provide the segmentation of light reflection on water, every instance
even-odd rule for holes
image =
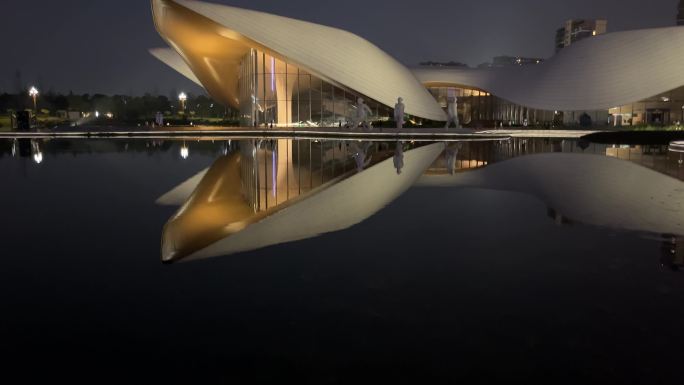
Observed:
[[[639,186],[622,184],[643,169],[622,169],[623,163],[608,163],[587,157],[565,158],[553,168],[554,161],[561,161],[558,157],[540,159],[521,169],[507,171],[520,180],[542,162],[546,166],[527,183],[538,187],[530,190],[518,180],[504,183],[501,175],[488,176],[486,181],[466,182],[483,173],[459,177],[460,173],[498,164],[514,165],[507,160],[538,154],[571,154],[594,155],[623,160],[684,181],[684,171],[677,152],[668,151],[668,145],[643,145],[621,146],[591,143],[580,140],[537,138],[515,138],[507,140],[488,140],[427,143],[336,140],[251,139],[218,141],[188,140],[36,140],[24,139],[0,142],[0,155],[33,161],[34,167],[40,167],[47,155],[98,153],[168,153],[183,162],[196,155],[214,157],[215,161],[200,173],[170,189],[156,200],[158,204],[180,207],[164,226],[161,253],[163,262],[220,256],[310,237],[347,228],[366,219],[390,203],[423,176],[427,177],[448,176],[448,180],[426,179],[428,185],[519,191],[534,195],[549,205],[549,216],[559,223],[580,223],[651,233],[661,237],[666,244],[677,245],[677,236],[683,234],[680,218],[682,188],[668,178],[645,174],[641,179],[671,190],[658,207],[652,194]],[[623,205],[610,211],[610,202],[602,202],[600,198],[589,198],[591,190],[602,190],[605,194],[622,196]],[[635,214],[640,210],[650,212],[666,210],[672,218]],[[571,181],[564,190],[551,191],[542,184],[557,185]],[[569,169],[589,167],[585,175],[566,174]],[[682,265],[680,251],[667,254],[676,256],[674,265]],[[606,168],[601,175],[587,176],[599,168]],[[583,199],[568,199],[564,196],[588,196]]]
[[[451,167],[456,170],[465,170],[484,166],[520,156],[544,153],[576,153],[602,155],[632,162],[684,181],[684,166],[681,152],[668,151],[668,144],[654,145],[621,145],[593,143],[577,139],[539,138],[512,138],[507,140],[444,142],[447,149],[426,172],[427,174],[448,172],[448,161],[457,147],[456,157]],[[230,146],[239,144],[240,139],[220,141],[214,140],[206,141],[199,138],[195,141],[167,139],[139,140],[86,140],[82,139],[68,140],[46,140],[40,139],[0,140],[0,158],[6,156],[32,158],[36,164],[42,161],[43,149],[53,154],[68,153],[76,155],[80,153],[133,152],[169,152],[175,145],[181,158],[188,159],[192,147],[204,154],[226,154]],[[354,155],[346,150],[350,145],[356,146],[355,141],[339,140],[281,140],[241,140],[247,143],[258,142],[262,145],[268,146],[275,142],[290,142],[299,149],[306,145],[314,147],[322,153],[310,155],[321,157],[324,152],[333,152],[339,147],[336,156],[348,158],[341,164],[344,168],[354,160]],[[376,144],[372,149],[378,148],[387,151],[396,148],[395,142],[366,142]],[[401,142],[406,146],[412,146],[411,142]],[[340,147],[343,142],[347,144],[344,148]]]

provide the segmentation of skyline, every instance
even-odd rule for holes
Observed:
[[[243,0],[216,0],[212,2],[262,11],[344,29],[367,39],[406,65],[416,65],[422,61],[459,61],[474,66],[500,55],[540,57],[548,58],[553,55],[555,30],[568,18],[607,18],[609,32],[675,25],[678,0],[657,0],[644,7],[642,0],[622,0],[618,10],[612,1],[559,1],[552,4],[538,0],[527,0],[514,3],[498,0],[492,0],[482,4],[459,2],[444,4],[438,1],[426,1],[416,8],[389,8],[385,5],[351,0],[341,4],[325,4],[308,0],[293,1],[285,4],[272,0],[253,3]],[[166,95],[173,89],[202,94],[201,89],[152,57],[146,49],[167,46],[154,29],[148,1],[126,0],[113,3],[97,3],[80,0],[67,0],[55,5],[51,2],[9,0],[9,17],[1,27],[6,36],[14,36],[21,30],[21,38],[8,43],[12,53],[1,62],[0,92],[16,92],[15,73],[20,70],[22,85],[36,85],[42,91],[118,94],[139,94],[150,92]],[[403,28],[394,28],[392,23],[400,24]]]

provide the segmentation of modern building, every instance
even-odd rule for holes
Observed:
[[[481,69],[453,66],[425,66],[409,69],[368,41],[347,31],[270,14],[198,1],[184,0],[151,0],[155,26],[170,48],[151,49],[154,56],[203,87],[214,98],[239,110],[242,124],[246,126],[339,126],[349,121],[356,111],[358,98],[363,98],[371,108],[374,121],[390,121],[397,97],[403,97],[407,113],[417,121],[446,121],[446,99],[451,96],[458,97],[460,121],[469,127],[491,127],[495,125],[578,125],[581,116],[588,115],[595,124],[670,124],[684,119],[684,28],[673,27],[605,33],[605,21],[571,22],[569,44],[550,59],[530,66],[525,58],[514,58],[513,64]],[[596,37],[581,40],[586,35]]]
[[[373,44],[351,33],[333,28],[265,13],[198,1],[178,0],[151,0],[155,24],[159,32],[173,49],[152,50],[153,54],[205,88],[215,99],[240,110],[241,120],[245,126],[278,125],[337,126],[353,116],[359,98],[363,98],[373,111],[373,120],[388,120],[398,96],[403,96],[406,106],[406,113],[429,120],[446,120],[446,115],[429,93],[407,68]]]
[[[557,30],[555,40],[556,52],[578,41],[591,37],[603,34],[607,32],[607,20],[603,19],[590,20],[576,19],[570,19],[565,22],[563,26]]]

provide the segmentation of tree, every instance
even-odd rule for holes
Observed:
[[[68,110],[69,108],[69,103],[67,98],[63,95],[58,95],[54,97],[53,104],[56,110]]]

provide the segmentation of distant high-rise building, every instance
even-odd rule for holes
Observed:
[[[678,25],[684,25],[684,0],[680,0],[678,7],[677,24]]]
[[[560,28],[556,31],[555,44],[556,52],[580,40],[590,37],[606,33],[607,29],[607,20],[603,19],[589,20],[584,20],[572,19],[565,22],[564,26]]]

